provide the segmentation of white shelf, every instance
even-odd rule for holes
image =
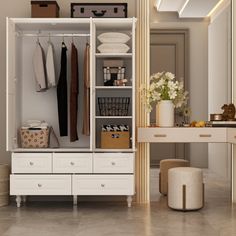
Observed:
[[[11,151],[13,152],[91,152],[92,150],[88,148],[67,148],[64,147],[60,148],[16,148]]]
[[[114,58],[118,57],[117,58],[119,57],[126,58],[131,58],[133,54],[131,53],[95,53],[95,56],[98,58],[105,58],[107,57]]]
[[[100,89],[109,90],[109,89],[113,90],[114,88],[114,90],[118,89],[116,90],[123,89],[132,89],[132,86],[96,86],[95,89]]]
[[[131,119],[134,117],[130,116],[95,116],[96,119]]]
[[[131,149],[133,148],[125,149],[109,149],[95,148],[94,151],[97,152],[133,152],[137,150]]]

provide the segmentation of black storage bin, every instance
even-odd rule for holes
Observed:
[[[97,18],[126,18],[127,16],[127,3],[71,3],[71,17],[74,18],[88,18],[92,17]]]
[[[128,97],[99,97],[98,100],[98,104],[100,116],[128,116],[128,111],[130,102],[130,98]]]

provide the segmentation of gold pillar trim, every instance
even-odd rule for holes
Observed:
[[[136,110],[137,116],[136,123],[136,127],[146,127],[149,123],[149,115],[146,111],[144,102],[142,97],[140,93],[140,87],[144,86],[145,87],[149,87],[150,65],[150,37],[149,14],[149,0],[138,0],[137,5],[137,16],[138,20],[137,25],[137,39],[136,46],[137,44],[136,67],[137,82],[136,84],[137,88],[136,89]],[[136,168],[136,201],[139,203],[149,203],[150,201],[150,163],[150,157],[149,144],[141,143],[137,143]]]

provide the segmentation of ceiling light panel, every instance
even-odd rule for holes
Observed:
[[[221,0],[192,0],[188,1],[184,8],[183,8],[181,12],[179,10],[179,16],[182,18],[199,18],[206,17],[208,14]]]
[[[169,12],[173,11],[175,12],[179,11],[185,2],[185,0],[157,0],[156,2],[156,6],[158,11],[164,11]]]

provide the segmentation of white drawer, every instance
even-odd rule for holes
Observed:
[[[52,154],[48,153],[13,153],[12,156],[12,173],[52,173]]]
[[[95,153],[94,156],[94,173],[134,173],[134,154],[132,153]]]
[[[134,176],[132,175],[73,175],[72,178],[72,194],[75,195],[134,195]]]
[[[163,143],[189,143],[194,142],[205,143],[210,142],[214,143],[223,142],[227,142],[227,138],[226,134],[227,132],[225,128],[194,128],[188,127],[190,128],[139,128],[138,131],[138,142]]]
[[[71,195],[71,176],[69,175],[10,175],[10,195]]]
[[[53,173],[92,173],[92,153],[54,153],[53,156]]]
[[[227,128],[227,139],[229,140],[227,140],[229,143],[236,144],[236,128]]]

